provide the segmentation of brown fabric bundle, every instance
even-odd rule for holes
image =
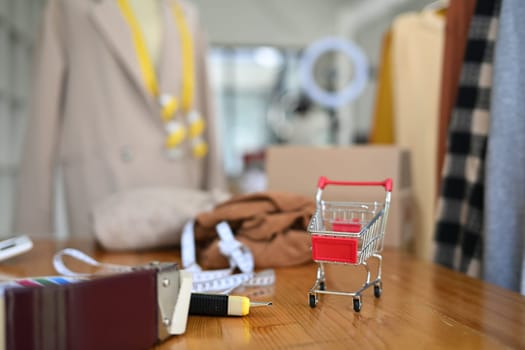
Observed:
[[[221,221],[227,221],[234,233],[236,239],[248,247],[253,254],[256,268],[262,268],[297,265],[311,261],[311,243],[310,238],[306,231],[309,221],[315,210],[315,202],[303,196],[282,192],[273,192],[269,191],[244,195],[239,195],[218,205],[211,211],[202,213],[197,216],[194,229],[199,263],[204,269],[212,269],[228,267],[228,260],[220,253],[218,245],[219,240],[214,227]]]

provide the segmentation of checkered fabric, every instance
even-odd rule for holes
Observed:
[[[490,103],[492,79],[492,66],[501,0],[478,0],[470,25],[464,60],[459,85],[458,96],[453,110],[449,127],[447,150],[442,172],[441,191],[438,201],[435,234],[435,262],[463,272],[475,277],[480,277],[480,265],[482,246],[484,183],[484,164],[490,119]]]

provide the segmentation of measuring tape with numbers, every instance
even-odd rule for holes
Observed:
[[[182,264],[185,271],[193,273],[193,292],[219,292],[227,294],[236,288],[242,286],[252,287],[273,285],[275,281],[275,272],[271,269],[255,273],[254,268],[253,256],[248,248],[235,239],[230,227],[226,222],[219,223],[216,227],[220,240],[219,246],[222,254],[229,258],[230,267],[226,269],[212,270],[203,270],[196,261],[195,243],[193,230],[194,222],[190,221],[184,227],[181,243]],[[68,256],[98,269],[96,274],[103,274],[129,272],[137,267],[99,262],[86,254],[76,249],[66,248],[54,255],[53,264],[56,271],[62,275],[72,277],[87,277],[94,274],[75,272],[68,268],[64,262],[63,257]],[[234,275],[233,271],[238,267],[241,272]]]
[[[185,226],[182,233],[181,242],[181,248],[182,264],[184,269],[193,273],[194,277],[194,292],[200,292],[213,291],[227,294],[232,290],[240,286],[266,286],[275,284],[275,276],[274,271],[270,269],[257,273],[254,272],[254,261],[252,253],[248,248],[235,238],[231,229],[227,222],[223,221],[216,225],[216,230],[219,237],[219,248],[222,254],[229,259],[230,268],[224,269],[203,271],[196,260],[196,255],[194,233],[194,221],[189,221]],[[233,272],[237,268],[242,272],[235,274]]]

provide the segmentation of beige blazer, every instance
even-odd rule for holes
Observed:
[[[134,188],[163,185],[195,189],[226,189],[216,123],[208,89],[205,42],[199,26],[196,10],[187,3],[182,3],[194,37],[196,68],[196,105],[207,121],[206,137],[211,150],[204,160],[196,160],[191,155],[188,142],[183,146],[188,152],[180,159],[170,160],[163,147],[166,134],[160,115],[160,107],[145,88],[129,29],[115,0],[50,0],[45,11],[36,61],[30,119],[26,135],[26,143],[20,170],[14,223],[16,232],[35,234],[53,232],[53,193],[54,173],[57,163],[62,167],[70,233],[74,235],[92,234],[91,212],[94,205],[111,194]],[[160,90],[180,96],[181,59],[179,35],[169,5],[173,0],[162,0],[166,8],[163,18],[163,41],[158,70]]]

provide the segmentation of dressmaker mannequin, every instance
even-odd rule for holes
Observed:
[[[161,0],[128,0],[133,9],[135,15],[140,24],[144,38],[146,42],[149,54],[155,67],[158,67],[162,41],[162,32],[163,28],[162,21],[162,4]]]
[[[184,0],[127,0],[140,33],[141,40],[157,79],[158,93],[171,94],[182,101],[170,118],[184,121],[188,112],[182,109],[183,72],[191,72],[193,95],[186,93],[184,100],[204,118],[205,126],[197,136],[184,138],[176,147],[182,149],[178,157],[169,156],[167,144],[168,130],[156,98],[150,89],[151,81],[145,79],[143,60],[139,57],[133,31],[119,1],[48,0],[42,22],[33,76],[31,105],[23,155],[19,171],[14,224],[15,231],[30,234],[50,234],[54,233],[54,170],[58,165],[62,168],[68,227],[66,232],[74,236],[93,236],[93,208],[111,195],[136,189],[164,186],[206,191],[226,188],[218,130],[211,102],[206,64],[207,50],[197,10],[191,3]],[[182,37],[180,27],[192,38],[191,70],[183,62]],[[198,135],[210,146],[205,155],[194,153],[194,141]],[[182,12],[183,23],[177,20],[175,10]]]

